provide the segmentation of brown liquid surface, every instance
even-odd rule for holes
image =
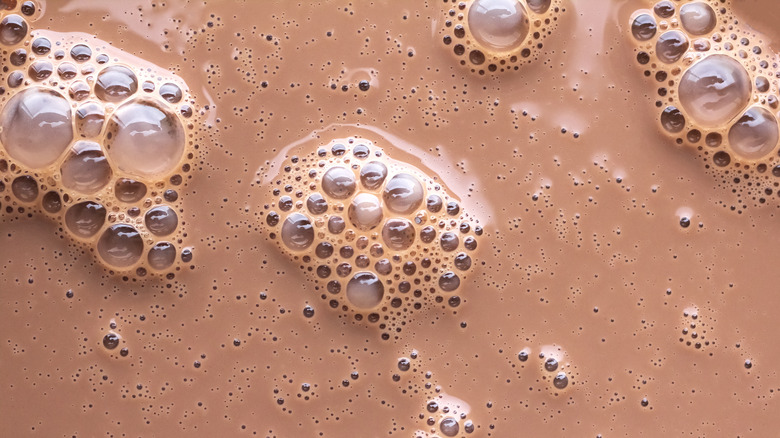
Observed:
[[[413,436],[417,430],[438,432],[440,418],[466,413],[458,436],[771,436],[777,429],[780,349],[776,348],[780,242],[775,231],[777,201],[732,212],[733,195],[705,173],[695,151],[674,144],[661,131],[648,82],[637,68],[627,26],[634,10],[653,5],[640,1],[570,1],[536,61],[511,72],[480,76],[459,65],[437,35],[447,11],[441,2],[398,1],[388,2],[115,2],[48,1],[37,28],[86,32],[182,76],[206,110],[208,144],[182,196],[187,244],[194,248],[194,269],[184,269],[173,277],[138,280],[109,274],[88,250],[72,244],[44,217],[6,214],[0,235],[0,364],[0,428],[3,436],[82,437],[105,436]],[[312,281],[259,230],[259,213],[268,191],[258,170],[337,138],[367,137],[394,157],[437,177],[485,229],[472,272],[459,291],[463,303],[455,309],[444,303],[413,314],[397,337],[382,341],[376,326],[330,308]],[[768,0],[744,2],[734,11],[760,32],[777,31],[760,17],[778,14],[778,5]],[[556,389],[552,380],[561,369],[567,373],[567,388]],[[118,347],[105,348],[104,335],[119,334]],[[453,411],[425,411],[432,398]],[[408,371],[399,370],[398,360],[415,354]],[[553,372],[543,366],[551,356],[560,363]],[[466,420],[474,422],[474,433],[464,434]],[[358,89],[362,79],[371,82],[368,92]]]

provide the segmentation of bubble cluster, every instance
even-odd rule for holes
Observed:
[[[29,2],[21,2],[5,12],[0,24],[0,42],[6,55],[3,61],[7,67],[0,76],[0,189],[3,193],[0,199],[6,212],[40,211],[61,224],[61,228],[77,242],[89,246],[111,271],[143,276],[151,272],[164,273],[179,269],[178,251],[184,250],[179,194],[197,150],[193,138],[197,123],[188,89],[181,79],[98,40],[85,41],[81,34],[59,33],[34,29],[28,22],[39,8]]]
[[[525,63],[533,61],[544,46],[544,40],[556,31],[560,15],[565,11],[561,4],[561,0],[473,0],[469,1],[445,0],[446,16],[439,34],[444,44],[457,58],[460,64],[479,74],[516,70]]]
[[[353,313],[355,319],[378,323],[386,340],[392,331],[400,331],[405,319],[424,305],[436,304],[452,308],[460,305],[465,278],[476,264],[474,259],[482,229],[461,207],[456,199],[432,177],[405,163],[390,159],[383,150],[366,140],[350,138],[345,140],[337,140],[307,156],[291,156],[283,166],[283,172],[274,179],[271,190],[273,198],[264,208],[262,221],[269,237],[307,271],[311,273],[329,306]]]
[[[696,148],[708,168],[725,175],[744,174],[743,178],[724,177],[724,182],[729,185],[750,179],[749,190],[756,190],[762,203],[780,175],[778,164],[780,153],[780,129],[778,125],[778,60],[761,36],[739,22],[721,1],[690,0],[682,2],[660,1],[651,9],[642,9],[633,13],[630,24],[631,34],[636,46],[636,61],[644,69],[644,75],[657,84],[655,105],[658,109],[661,128],[680,144],[688,144]]]

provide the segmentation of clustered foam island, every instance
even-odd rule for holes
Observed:
[[[470,1],[444,0],[446,14],[440,34],[443,42],[458,59],[460,64],[479,74],[516,70],[522,65],[536,59],[545,39],[554,33],[558,26],[558,18],[565,10],[561,5],[562,0],[474,0]]]
[[[762,195],[769,195],[780,178],[778,159],[780,134],[777,117],[778,105],[778,59],[755,32],[741,24],[732,14],[726,1],[677,1],[661,0],[651,8],[634,11],[629,28],[636,47],[636,59],[646,76],[657,83],[655,102],[662,128],[680,144],[688,144],[698,148],[709,167],[733,173],[746,172],[755,176],[754,180],[765,181]]]
[[[399,332],[407,317],[427,304],[458,307],[464,278],[475,264],[474,255],[483,230],[461,207],[458,201],[430,176],[405,163],[390,159],[383,150],[368,141],[356,139],[333,142],[304,157],[292,156],[286,161],[280,175],[273,180],[270,199],[262,213],[267,234],[286,253],[311,275],[331,307],[354,313],[354,318],[380,324],[383,339],[389,339],[391,331]]]
[[[41,212],[58,222],[70,237],[88,247],[109,270],[143,276],[150,272],[170,273],[191,259],[191,251],[183,246],[179,190],[186,181],[196,150],[193,133],[198,125],[186,84],[175,75],[81,33],[59,33],[32,29],[30,25],[41,11],[33,1],[0,3],[0,43],[4,68],[0,76],[0,200],[5,213]]]

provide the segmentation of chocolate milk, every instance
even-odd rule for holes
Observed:
[[[641,0],[554,1],[536,18],[546,34],[534,40],[534,7],[545,2],[527,1],[528,33],[509,40],[481,35],[500,46],[472,56],[454,50],[459,13],[466,17],[472,2],[167,2],[81,0],[40,2],[28,24],[33,30],[98,46],[159,85],[180,83],[195,122],[189,127],[178,102],[169,111],[182,121],[189,142],[181,163],[150,187],[160,196],[176,181],[176,261],[157,272],[145,258],[125,269],[110,265],[97,244],[74,239],[64,220],[15,200],[9,175],[0,234],[1,436],[98,437],[219,436],[773,436],[779,387],[775,310],[780,240],[774,233],[779,202],[772,165],[759,174],[756,165],[712,166],[706,147],[698,148],[668,133],[657,105],[658,84],[638,62],[631,20],[644,8],[651,14],[656,3]],[[408,210],[411,224],[417,211],[459,236],[459,250],[470,255],[470,266],[454,292],[441,288],[439,277],[447,269],[457,273],[455,256],[437,252],[418,302],[401,292],[402,274],[392,285],[384,283],[385,311],[355,309],[383,305],[330,292],[306,254],[279,245],[281,237],[268,223],[269,210],[279,213],[280,196],[272,191],[286,167],[305,157],[349,168],[333,150],[334,143],[346,144],[347,156],[362,142],[383,153],[391,173],[408,172],[422,182],[427,195],[438,188],[444,200],[458,203],[457,224],[443,210]],[[765,57],[777,60],[778,35],[772,19],[780,10],[769,0],[707,3],[737,21]],[[302,182],[288,195],[305,214],[311,190]],[[368,241],[385,242],[379,229],[365,231]],[[777,95],[777,78],[769,75],[768,95]],[[311,242],[344,242],[314,233]],[[473,250],[462,249],[468,235],[480,244]],[[414,259],[406,249],[392,267]],[[161,239],[143,240],[147,252]]]

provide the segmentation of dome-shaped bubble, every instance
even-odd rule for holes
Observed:
[[[443,291],[447,292],[451,292],[457,289],[460,285],[460,279],[458,275],[450,271],[446,271],[448,272],[443,273],[439,279],[439,286]]]
[[[683,5],[680,10],[680,20],[684,29],[689,33],[693,35],[704,35],[710,33],[715,27],[717,23],[717,19],[714,10],[708,4],[701,2],[696,2]]]
[[[350,169],[342,166],[337,166],[330,169],[323,175],[322,182],[322,188],[326,195],[335,199],[345,199],[354,194],[356,187],[356,182],[354,174]]]
[[[121,178],[116,182],[114,190],[115,197],[121,201],[127,203],[131,203],[136,202],[143,198],[146,194],[147,190],[146,186],[141,182],[125,178]]]
[[[677,133],[682,131],[685,127],[685,119],[681,112],[675,107],[669,106],[662,112],[661,117],[661,124],[665,130],[671,133]]]
[[[454,260],[454,264],[457,269],[464,271],[470,269],[472,265],[472,260],[470,256],[464,253],[459,253]]]
[[[91,194],[96,192],[106,186],[112,177],[112,170],[103,153],[100,146],[96,143],[89,141],[78,141],[71,149],[61,166],[61,174],[63,186],[70,189],[86,194]]]
[[[106,216],[106,209],[100,204],[91,201],[87,201],[73,205],[66,211],[65,218],[65,223],[68,230],[73,234],[82,238],[88,238],[94,236],[102,227],[105,222]]]
[[[551,4],[551,0],[527,0],[527,4],[530,10],[538,14],[542,14],[546,12],[550,9]]]
[[[307,199],[306,205],[309,212],[315,215],[319,215],[327,212],[328,208],[328,203],[320,193],[315,192],[310,195]]]
[[[59,158],[73,139],[73,133],[71,107],[66,99],[55,91],[37,87],[33,87],[20,92],[12,97],[6,104],[0,116],[0,140],[11,158],[28,167],[35,169],[39,169],[52,164]]]
[[[133,227],[126,224],[117,224],[106,229],[100,238],[97,246],[98,252],[103,260],[111,266],[117,268],[126,268],[131,266],[138,262],[143,254],[144,246],[143,241],[138,231]]]
[[[742,117],[730,128],[728,135],[729,144],[736,155],[745,159],[759,159],[766,156],[772,152],[777,145],[779,136],[778,127],[778,123],[774,116],[768,111],[760,107],[752,107],[746,111]]]
[[[159,242],[148,251],[147,260],[151,268],[157,270],[163,270],[172,266],[176,258],[176,249],[174,245],[168,242]]]
[[[19,200],[27,203],[35,201],[37,199],[39,192],[38,183],[33,177],[24,175],[26,176],[20,176],[14,179],[11,185],[11,190],[14,196]]]
[[[553,380],[553,384],[555,388],[560,389],[564,389],[568,386],[569,380],[565,372],[559,372]]]
[[[114,164],[124,171],[142,177],[153,177],[171,171],[180,163],[185,147],[185,140],[183,128],[179,120],[172,114],[149,102],[131,102],[121,106],[110,119],[106,145],[108,153]]]
[[[679,84],[679,97],[681,106],[690,117],[698,123],[707,127],[717,127],[728,122],[740,113],[748,103],[750,97],[752,84],[749,75],[743,66],[736,60],[726,55],[712,55],[693,65],[683,75]]]
[[[443,251],[448,252],[453,251],[457,249],[459,244],[459,240],[458,236],[454,233],[450,232],[446,232],[441,235],[440,241],[441,245]]]
[[[103,106],[95,102],[86,102],[78,107],[76,111],[76,125],[78,134],[84,138],[91,138],[99,136],[105,122],[105,110]]]
[[[53,66],[50,62],[46,61],[35,61],[29,66],[28,70],[28,74],[31,79],[38,81],[42,81],[47,78],[51,76],[54,70]]]
[[[134,72],[127,67],[119,65],[113,65],[106,68],[99,72],[95,84],[95,95],[100,99],[107,102],[119,102],[135,94],[138,88],[138,80]]]
[[[62,201],[60,196],[57,192],[51,191],[45,194],[42,199],[42,207],[47,213],[54,214],[58,213],[62,208]]]
[[[163,205],[152,208],[145,214],[145,224],[148,230],[153,234],[159,236],[165,236],[174,232],[178,225],[178,218],[176,212],[168,206]]]
[[[371,230],[379,225],[383,217],[383,210],[381,202],[377,196],[369,193],[360,193],[353,198],[348,209],[348,215],[351,223],[357,228],[363,231]]]
[[[687,38],[683,32],[676,30],[664,32],[659,38],[656,43],[656,56],[663,62],[669,64],[676,62],[683,56],[688,49],[690,44]]]
[[[499,52],[505,52],[515,50],[522,44],[529,32],[530,24],[528,14],[523,3],[517,0],[475,0],[471,5],[468,15],[468,26],[476,42],[485,48]]]
[[[386,184],[383,195],[385,205],[392,211],[399,214],[409,214],[418,209],[422,202],[425,195],[423,186],[417,178],[407,173],[401,173],[396,175]]]
[[[287,217],[282,226],[281,235],[282,241],[286,247],[294,251],[303,250],[309,247],[312,243],[314,239],[314,229],[311,220],[306,216],[300,213],[292,213]]]
[[[182,91],[178,85],[171,83],[167,83],[160,86],[159,92],[162,98],[168,102],[174,104],[179,102],[182,98]]]
[[[27,22],[20,16],[16,14],[11,14],[4,17],[0,22],[0,44],[10,46],[18,44],[27,36],[28,28]]]
[[[443,435],[449,437],[454,437],[458,435],[459,429],[459,423],[455,418],[451,417],[446,417],[441,420],[440,425],[440,430]]]
[[[333,234],[339,234],[345,230],[346,224],[343,218],[339,216],[331,216],[328,221],[328,231]]]
[[[382,230],[382,236],[383,240],[388,247],[394,250],[401,251],[408,249],[414,243],[416,231],[413,224],[409,220],[400,218],[394,218],[386,221]]]
[[[85,62],[91,59],[92,53],[92,49],[88,46],[84,44],[75,44],[71,49],[70,54],[73,59],[78,62]]]
[[[631,26],[632,36],[639,41],[645,41],[650,39],[656,34],[657,26],[655,19],[649,14],[639,14],[633,21]]]
[[[346,295],[349,302],[358,309],[371,309],[377,306],[382,300],[384,293],[384,287],[382,283],[376,275],[370,272],[358,272],[351,278],[346,287]]]
[[[369,190],[374,190],[379,188],[384,182],[387,176],[388,171],[386,165],[381,162],[373,161],[364,165],[361,170],[360,175],[361,182],[364,187]]]

